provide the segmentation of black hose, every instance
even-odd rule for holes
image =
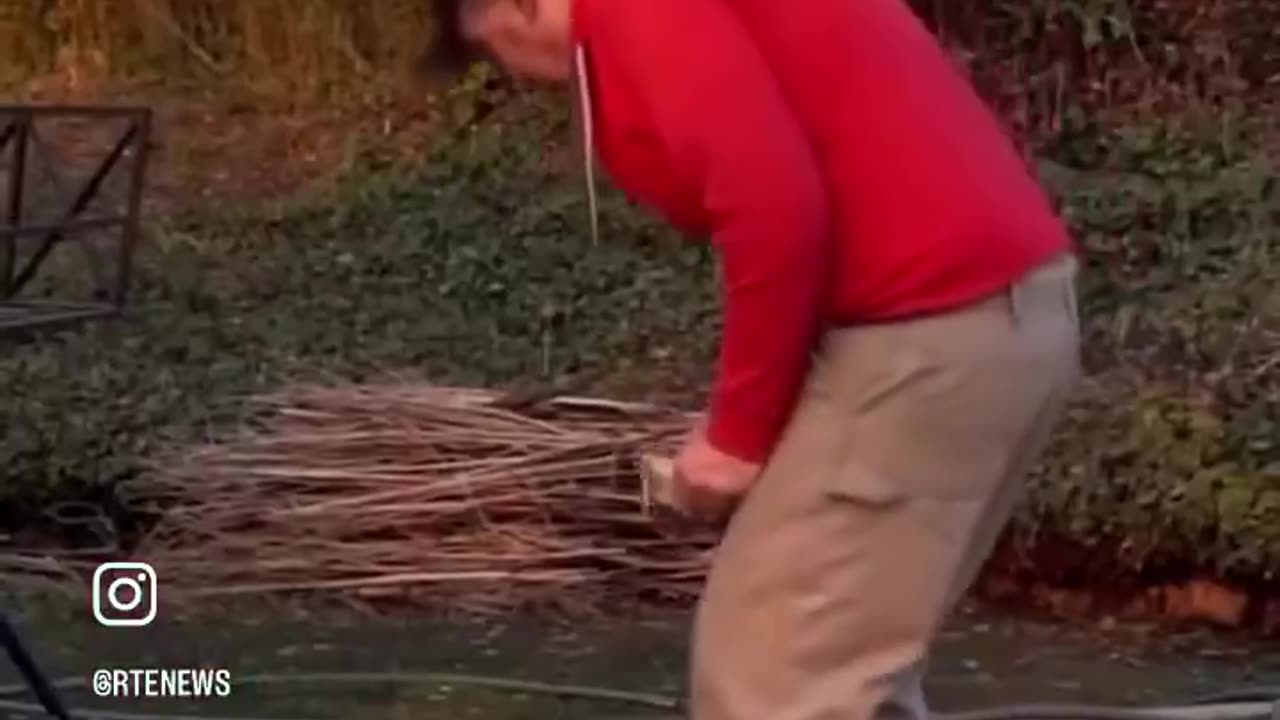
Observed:
[[[1243,715],[1244,707],[1226,709],[1233,705],[1258,705],[1274,703],[1270,716],[1280,718],[1280,687],[1259,686],[1236,689],[1199,697],[1182,706],[1159,708],[1132,708],[1065,704],[1043,705],[1016,705],[935,715],[938,720],[1091,720],[1195,720],[1201,718],[1249,718],[1262,717],[1257,708],[1251,708]],[[57,720],[73,720],[52,684],[40,669],[4,613],[0,611],[0,642],[45,710]],[[610,695],[611,699],[627,701],[626,694],[616,693]],[[682,704],[673,700],[671,706],[678,707]],[[1213,706],[1217,706],[1218,713],[1213,712]]]
[[[0,640],[10,658],[32,690],[38,700],[48,713],[58,720],[73,720],[56,692],[27,649],[17,632],[4,613],[0,611]]]
[[[1197,697],[1188,703],[1192,705],[1265,702],[1280,703],[1280,686],[1255,686],[1238,688]]]
[[[1231,718],[1239,720],[1254,720],[1274,715],[1265,709],[1253,707],[1264,703],[1250,703],[1235,702],[1169,707],[1126,707],[1071,704],[1016,705],[996,706],[979,710],[933,714],[935,720],[1208,720]]]

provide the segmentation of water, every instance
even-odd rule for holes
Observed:
[[[255,686],[234,681],[238,675],[320,672],[444,672],[603,687],[672,696],[680,695],[689,615],[676,612],[636,612],[626,619],[603,617],[569,622],[523,617],[484,620],[431,617],[417,612],[375,617],[347,610],[236,604],[181,618],[162,617],[146,628],[102,628],[95,623],[87,605],[26,601],[15,621],[50,675],[85,679],[97,668],[226,667],[233,673],[231,697],[184,702],[97,698],[84,689],[66,691],[71,705],[127,712],[177,712],[209,716],[299,718],[532,720],[664,717],[664,713],[638,706],[439,683],[412,684],[317,681]],[[953,621],[941,641],[929,681],[932,702],[939,711],[1018,702],[1168,703],[1241,685],[1280,684],[1280,647],[1241,636],[1128,625],[1089,626],[1002,617],[989,610],[968,608]],[[18,681],[11,669],[0,665],[0,684]]]

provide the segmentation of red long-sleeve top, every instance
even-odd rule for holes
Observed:
[[[708,235],[720,258],[724,315],[717,374],[709,412],[709,439],[719,450],[755,463],[767,459],[791,413],[817,337],[824,326],[891,320],[954,308],[996,292],[1035,265],[1071,247],[1066,232],[996,121],[901,0],[808,0],[802,4],[763,0],[574,0],[574,35],[585,51],[596,143],[603,164],[620,187],[683,230]]]

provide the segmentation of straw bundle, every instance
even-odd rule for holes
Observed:
[[[194,449],[124,489],[131,504],[161,509],[160,519],[137,553],[156,567],[168,594],[232,594],[322,590],[361,598],[476,599],[504,604],[539,596],[609,592],[679,598],[697,590],[714,537],[709,531],[654,517],[635,462],[642,451],[668,452],[687,430],[691,417],[648,406],[563,396],[514,406],[496,393],[413,384],[350,387],[301,387],[261,401],[266,412],[256,428],[231,443]]]

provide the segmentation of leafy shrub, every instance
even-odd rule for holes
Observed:
[[[171,442],[200,439],[237,418],[245,396],[294,377],[334,373],[353,378],[411,367],[440,382],[499,383],[526,376],[553,378],[588,369],[605,374],[656,359],[664,363],[708,357],[715,339],[714,285],[704,247],[681,244],[607,195],[604,243],[592,248],[579,181],[566,182],[543,164],[544,126],[504,132],[497,122],[442,151],[414,177],[356,179],[334,204],[294,207],[275,217],[239,217],[221,212],[171,221],[150,239],[136,278],[139,306],[131,318],[114,326],[95,326],[7,349],[0,359],[0,384],[8,401],[0,406],[0,499],[15,517],[52,500],[88,497],[137,471],[139,461]]]

